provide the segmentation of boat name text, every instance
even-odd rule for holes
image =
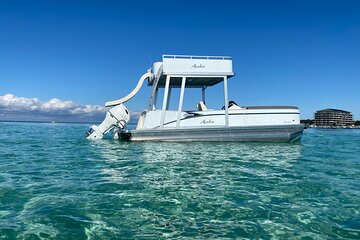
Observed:
[[[204,118],[204,120],[199,123],[202,124],[210,124],[214,123],[214,121],[210,119],[209,120],[205,120]]]
[[[192,68],[205,68],[205,66],[201,64],[199,65],[195,64],[190,67]]]

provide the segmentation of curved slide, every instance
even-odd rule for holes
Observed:
[[[105,105],[107,107],[119,105],[119,104],[124,103],[128,101],[135,96],[135,95],[140,89],[143,84],[143,83],[146,79],[154,77],[152,76],[154,75],[150,72],[148,72],[141,76],[141,77],[138,82],[138,83],[131,93],[130,93],[126,96],[120,99],[112,101],[106,102]]]

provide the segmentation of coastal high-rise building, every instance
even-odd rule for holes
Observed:
[[[319,127],[338,127],[351,125],[354,123],[352,113],[347,111],[336,109],[322,109],[324,110],[320,110],[315,113],[315,125]]]

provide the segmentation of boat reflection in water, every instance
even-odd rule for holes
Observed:
[[[291,167],[301,156],[302,144],[272,143],[217,143],[205,142],[183,143],[149,142],[133,143],[129,142],[120,144],[117,141],[108,140],[92,143],[94,150],[102,160],[108,163],[109,168],[102,169],[109,181],[116,182],[120,182],[131,172],[139,170],[144,170],[137,173],[138,179],[148,179],[155,175],[163,178],[169,176],[167,183],[177,184],[177,179],[167,175],[172,172],[174,177],[177,175],[189,174],[191,176],[195,171],[197,176],[203,176],[204,178],[215,177],[214,174],[219,176],[230,173],[236,177],[245,174],[252,174],[258,176],[273,176],[273,172],[268,170],[275,169],[282,170],[276,174],[283,174],[287,170],[291,171]]]

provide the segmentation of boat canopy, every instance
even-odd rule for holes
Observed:
[[[157,62],[152,65],[151,72],[154,74],[155,78],[149,80],[148,84],[152,86],[156,81],[157,87],[165,87],[167,76],[171,77],[171,80],[169,84],[170,88],[181,88],[182,78],[186,76],[186,88],[201,88],[211,86],[224,81],[224,77],[231,78],[234,74],[232,67],[232,58],[228,56],[201,56],[179,55],[163,55],[162,62]]]

